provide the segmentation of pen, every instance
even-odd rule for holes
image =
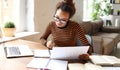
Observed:
[[[46,69],[51,59],[49,57],[49,59],[46,65],[45,64]]]
[[[48,50],[49,54],[51,57],[51,53],[49,47]]]
[[[51,56],[51,51],[49,51],[53,48],[48,48],[48,51]],[[54,41],[51,37],[50,40],[52,43],[53,45]]]

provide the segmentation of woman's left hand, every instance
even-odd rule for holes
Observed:
[[[90,54],[81,54],[77,57],[79,57],[80,62],[84,64],[85,63],[86,63],[90,60],[89,55]]]

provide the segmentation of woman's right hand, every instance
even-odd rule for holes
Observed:
[[[47,42],[46,45],[48,48],[52,49],[53,47],[54,45],[55,47],[55,43],[51,40]]]

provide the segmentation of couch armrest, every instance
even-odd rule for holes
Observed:
[[[120,28],[118,27],[103,27],[102,30],[103,32],[114,33],[120,33]]]
[[[93,48],[95,54],[103,54],[103,38],[98,36],[92,36],[92,40]]]

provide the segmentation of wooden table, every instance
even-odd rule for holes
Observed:
[[[27,57],[13,58],[6,58],[4,51],[3,45],[1,43],[0,48],[0,70],[35,70],[37,69],[28,68],[26,67],[29,62],[30,62],[33,57]],[[46,49],[44,46],[39,43],[35,42],[28,41],[24,40],[13,40],[15,41],[11,41],[4,44],[15,44],[19,45],[17,44],[28,45],[29,46],[31,50],[40,49]]]
[[[0,48],[0,70],[38,70],[36,69],[28,68],[26,67],[29,62],[34,58],[32,57],[27,57],[13,58],[6,58],[4,51],[3,45],[1,43]],[[41,45],[41,43],[34,42],[25,40],[19,40],[21,39],[17,40],[16,40],[5,43],[6,44],[10,44],[14,45],[12,44],[17,45],[15,44],[19,45],[18,44],[22,45],[20,44],[24,45],[28,45],[29,46],[31,50],[40,49],[40,50],[45,49],[47,49],[45,46]]]

